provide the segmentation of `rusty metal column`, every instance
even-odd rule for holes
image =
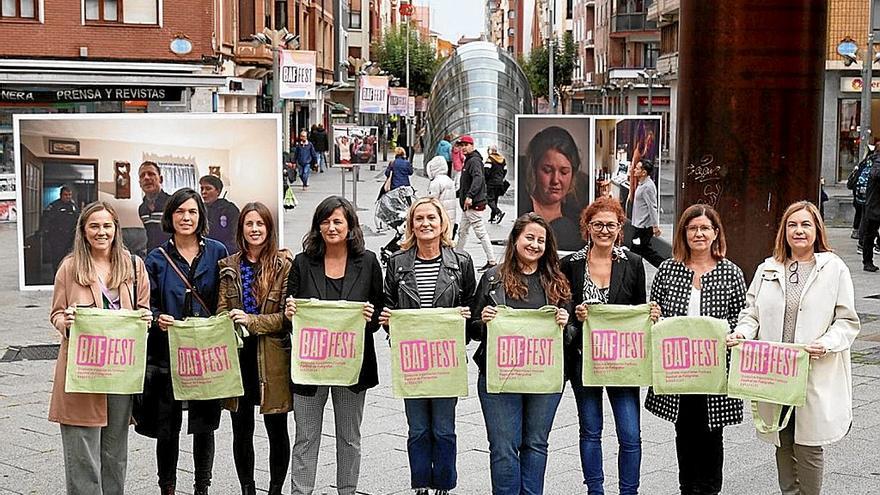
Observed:
[[[680,49],[678,127],[678,144],[676,160],[676,216],[695,202],[710,204],[718,208],[725,226],[729,257],[741,267],[749,280],[758,264],[771,253],[777,225],[785,208],[792,202],[805,199],[815,202],[819,199],[823,93],[826,40],[827,2],[823,0],[681,0],[679,45]]]

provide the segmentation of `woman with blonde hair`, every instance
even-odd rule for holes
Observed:
[[[149,279],[142,260],[124,249],[118,216],[112,206],[104,202],[94,202],[84,208],[77,222],[72,253],[65,257],[56,272],[50,320],[61,336],[61,344],[55,369],[49,412],[49,421],[60,423],[67,493],[89,495],[124,494],[127,460],[128,430],[132,413],[132,395],[118,395],[65,392],[69,331],[76,318],[76,306],[88,306],[113,310],[126,309],[141,309],[144,321],[151,321]]]
[[[849,349],[861,329],[854,302],[854,291],[850,272],[844,261],[831,251],[825,226],[817,207],[808,201],[799,201],[789,206],[783,215],[777,233],[773,254],[758,267],[746,297],[746,306],[728,343],[735,346],[740,339],[754,339],[803,345],[812,358],[808,379],[805,405],[792,412],[789,423],[780,431],[758,435],[775,446],[779,486],[782,492],[815,495],[821,492],[823,473],[823,446],[841,440],[850,429],[852,422],[852,378]],[[759,404],[758,408],[765,419],[775,412]]]
[[[469,318],[476,283],[472,259],[467,253],[454,250],[450,235],[451,231],[450,220],[441,203],[435,198],[428,197],[417,200],[408,210],[404,238],[400,250],[389,259],[384,283],[385,305],[379,319],[379,324],[388,325],[391,309],[444,308],[459,308],[463,318]],[[411,486],[417,495],[427,495],[430,488],[437,494],[445,495],[457,485],[456,457],[455,411],[457,397],[429,399],[405,399],[405,411],[409,427],[407,444],[411,475]],[[423,331],[430,332],[430,324],[426,324]]]

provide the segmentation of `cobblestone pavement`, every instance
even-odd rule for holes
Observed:
[[[854,349],[854,423],[851,433],[842,441],[827,448],[825,494],[880,494],[880,454],[875,444],[880,424],[880,289],[880,275],[863,272],[848,230],[832,229],[832,242],[852,270],[863,329]],[[0,493],[53,494],[65,492],[59,427],[46,420],[54,361],[21,361],[0,364],[0,437],[3,441],[0,451]],[[376,334],[381,385],[368,391],[363,428],[361,476],[358,494],[409,494],[409,475],[406,451],[406,424],[402,400],[393,398],[390,387],[389,350],[382,334]],[[50,293],[18,292],[15,224],[1,224],[0,231],[0,268],[0,356],[11,346],[54,343],[58,340],[48,321]],[[726,429],[725,494],[777,494],[773,448],[756,439],[748,414],[745,424]],[[470,367],[470,396],[458,402],[457,417],[459,483],[455,494],[489,494],[488,447],[484,424],[475,390],[476,368]],[[550,448],[546,479],[546,494],[584,494],[578,450],[578,429],[574,398],[567,387],[549,440]],[[641,492],[650,495],[677,494],[677,475],[673,426],[644,411],[642,415],[643,450]],[[314,174],[309,192],[296,191],[300,207],[284,213],[285,244],[299,252],[300,240],[309,225],[314,206],[327,195],[340,193],[340,169],[332,169],[325,174]],[[156,493],[154,442],[131,432],[127,492],[135,495]],[[236,494],[238,487],[231,454],[230,418],[225,413],[217,438],[213,494]],[[388,234],[375,234],[371,203],[382,183],[381,172],[364,170],[358,187],[361,221],[365,226],[368,248],[377,251],[389,238]],[[324,436],[319,462],[317,494],[334,494],[335,454],[332,406],[328,405],[324,420]],[[603,442],[607,494],[617,493],[617,446],[608,401]],[[255,444],[258,488],[265,490],[268,483],[266,437],[261,425],[257,424]],[[192,477],[191,437],[183,436],[178,493],[191,493]],[[489,225],[492,239],[504,239],[514,219],[512,204],[505,204],[507,215],[501,226]],[[486,260],[475,239],[467,247],[480,267]],[[428,182],[421,176],[413,176],[414,187],[423,192]],[[289,418],[291,435],[294,430],[292,414]]]

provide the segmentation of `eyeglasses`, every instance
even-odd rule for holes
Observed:
[[[693,235],[698,232],[706,234],[715,230],[714,226],[698,225],[693,225],[686,228],[688,234]]]
[[[793,261],[789,266],[789,274],[788,281],[793,284],[798,284],[799,280],[798,267],[799,269],[798,261]]]
[[[610,234],[615,232],[620,228],[620,224],[613,222],[608,223],[598,222],[590,222],[589,225],[593,231],[599,233],[606,229]]]

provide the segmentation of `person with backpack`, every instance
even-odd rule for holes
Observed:
[[[873,164],[864,180],[865,184],[865,201],[863,207],[863,211],[861,227],[861,241],[863,269],[869,272],[877,272],[878,268],[873,262],[873,255],[880,252],[877,245],[878,233],[880,226],[880,165],[872,160]],[[875,155],[875,160],[880,160],[880,156]],[[862,175],[858,180],[862,182]]]
[[[855,211],[852,228],[851,239],[860,239],[860,227],[865,199],[866,188],[866,181],[861,180],[863,174],[866,179],[872,165],[875,154],[876,144],[868,144],[868,152],[863,160],[852,170],[847,179],[847,188],[853,191],[853,206]]]

